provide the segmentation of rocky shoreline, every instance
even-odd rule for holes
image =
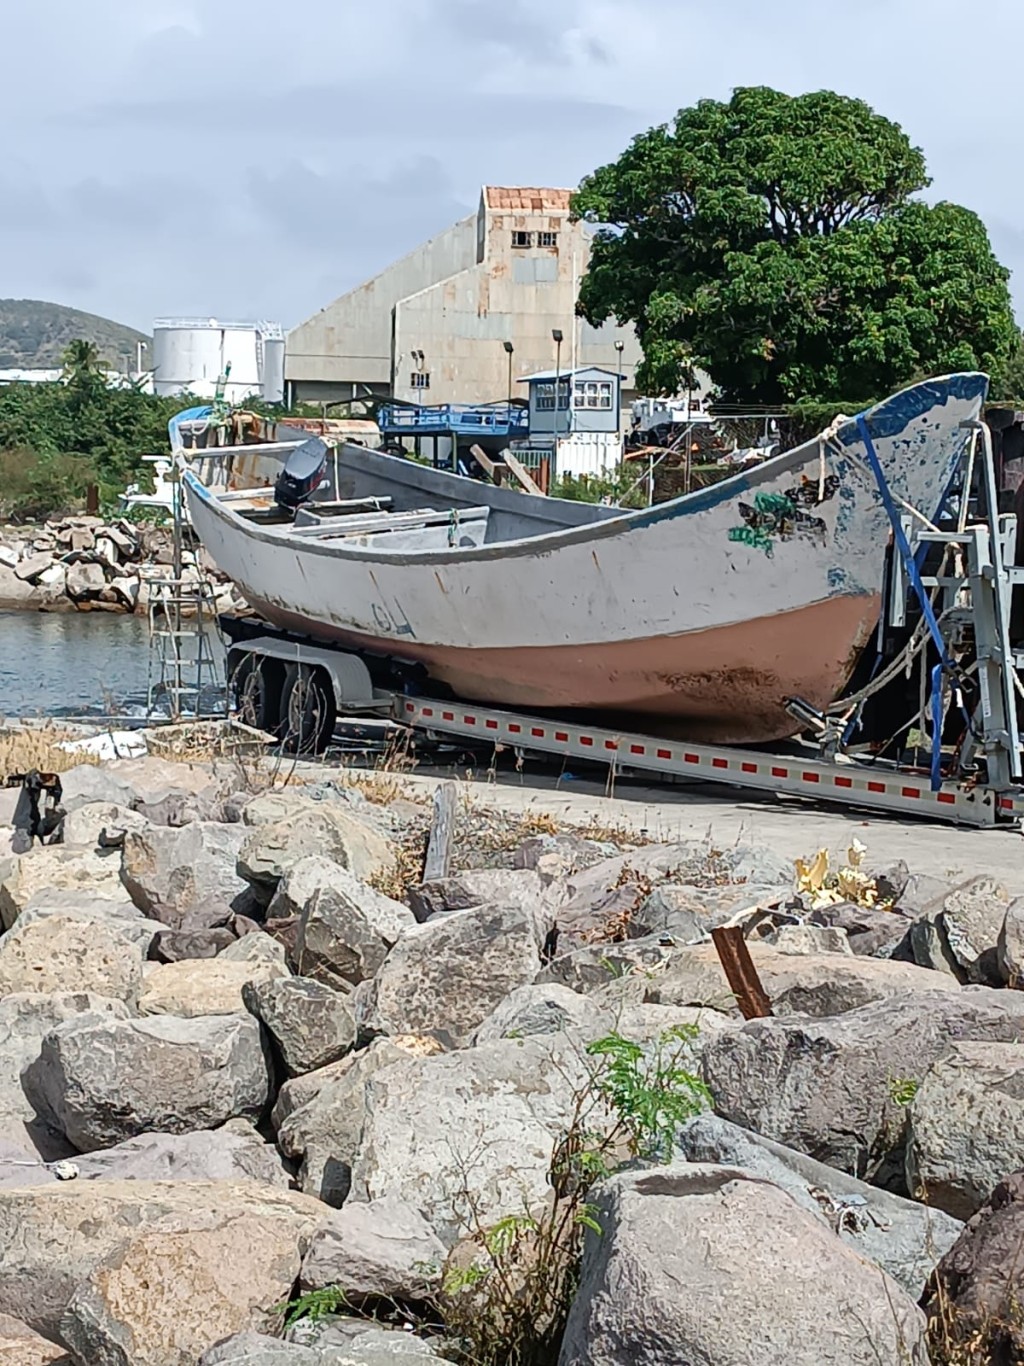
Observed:
[[[956,884],[901,863],[878,868],[855,842],[841,866],[750,843],[719,848],[702,836],[665,845],[629,832],[502,812],[447,786],[432,800],[393,774],[296,769],[288,782],[255,761],[175,763],[152,755],[64,771],[62,843],[30,840],[31,807],[21,789],[0,790],[0,1352],[11,1366],[402,1366],[410,1360],[573,1366],[702,1361],[711,1366],[989,1362],[1024,1352],[1018,1246],[1024,1231],[1024,899],[984,874]],[[710,931],[740,925],[773,1013],[745,1021],[730,989]]]
[[[170,578],[173,563],[172,538],[169,528],[137,524],[125,519],[109,521],[90,516],[75,516],[22,526],[0,526],[0,610],[64,611],[125,613],[146,612],[159,590],[159,583]],[[202,580],[209,585],[219,612],[234,604],[232,587],[200,548],[183,550],[183,585],[197,589]]]

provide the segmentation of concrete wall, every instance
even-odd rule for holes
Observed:
[[[313,385],[324,385],[342,391],[330,396],[349,396],[351,384],[368,384],[386,391],[391,382],[392,310],[399,299],[472,266],[477,254],[477,214],[460,221],[398,261],[366,283],[336,300],[287,335],[286,379],[296,384],[296,393],[314,395]]]
[[[633,374],[641,355],[632,328],[592,328],[574,316],[578,289],[589,258],[589,231],[581,224],[570,224],[567,212],[496,210],[482,201],[479,210],[297,328],[289,335],[286,374],[295,397],[313,400],[349,396],[352,382],[371,383],[375,389],[391,384],[396,398],[425,403],[482,402],[505,399],[508,388],[508,359],[503,342],[513,342],[513,395],[525,399],[525,388],[514,380],[555,364],[554,327],[563,330],[562,366],[596,365],[626,373],[623,401],[632,398]],[[534,243],[529,249],[513,247],[513,232],[530,232]],[[538,246],[540,233],[557,233],[557,246]],[[413,371],[430,375],[429,389],[413,384]],[[624,342],[621,358],[613,343]]]

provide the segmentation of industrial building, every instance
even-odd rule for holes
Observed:
[[[212,398],[221,383],[225,401],[239,404],[255,394],[270,402],[280,402],[284,396],[284,332],[278,323],[229,322],[216,319],[173,318],[156,320],[153,333],[153,390],[159,397],[187,393],[200,398]]]
[[[425,404],[481,403],[521,395],[517,380],[555,365],[557,347],[566,370],[597,366],[623,374],[623,402],[634,397],[634,370],[641,357],[634,330],[609,324],[597,329],[575,316],[580,281],[588,266],[593,228],[569,218],[569,189],[486,187],[482,191],[478,210],[329,305],[288,334],[285,367],[289,401],[322,402],[374,394]]]

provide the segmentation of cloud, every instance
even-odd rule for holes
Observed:
[[[56,299],[147,327],[161,313],[275,317],[291,325],[475,206],[482,182],[572,184],[618,154],[633,135],[699,97],[725,97],[736,84],[773,84],[794,92],[830,86],[861,97],[900,122],[928,155],[935,197],[966,203],[986,220],[1024,302],[1024,235],[1017,226],[1015,98],[1011,81],[989,83],[984,101],[967,98],[973,82],[964,58],[962,17],[950,0],[871,0],[853,8],[834,0],[736,0],[712,9],[682,0],[432,0],[428,6],[409,0],[291,0],[285,13],[277,0],[95,0],[91,6],[53,0],[5,15],[5,50],[46,54],[46,62],[8,62],[5,72],[6,144],[18,150],[0,169],[0,249],[7,293]],[[988,23],[1011,52],[1024,34],[1024,17],[1009,0],[989,0]]]

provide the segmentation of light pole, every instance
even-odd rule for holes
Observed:
[[[554,393],[554,414],[553,429],[557,451],[558,417],[560,397],[560,355],[563,333],[561,329],[555,328],[552,332],[552,337],[556,345],[556,367]]]
[[[508,361],[507,399],[508,409],[508,422],[511,427],[511,410],[513,391],[512,387],[513,379],[513,361],[514,347],[511,341],[506,340],[504,343],[504,349],[507,355]]]

